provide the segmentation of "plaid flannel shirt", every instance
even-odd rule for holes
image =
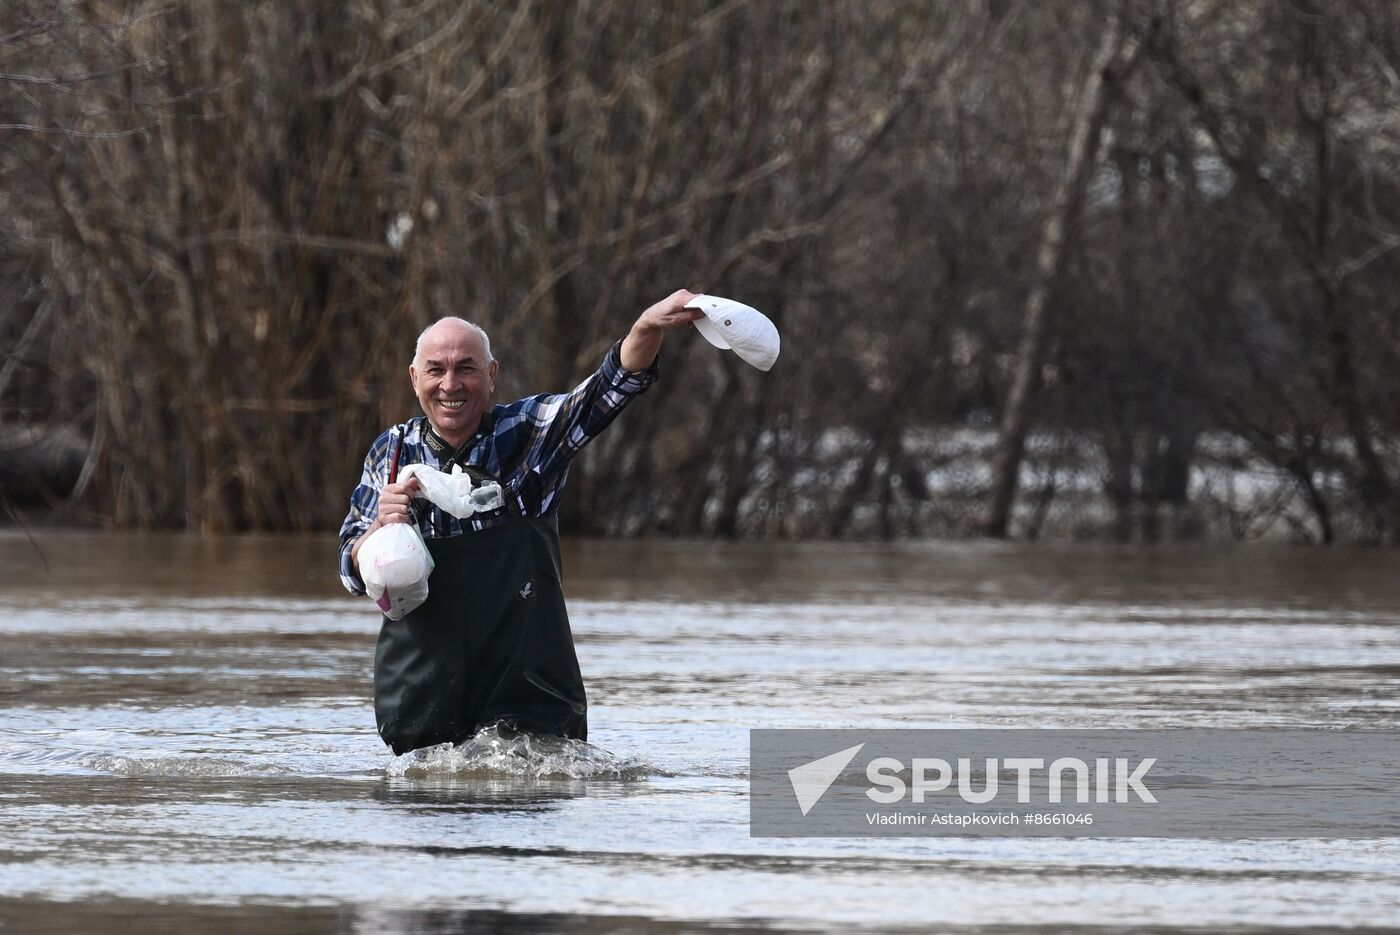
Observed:
[[[572,458],[615,419],[624,407],[656,380],[656,365],[635,373],[622,368],[619,342],[610,349],[599,369],[568,394],[540,394],[483,412],[480,429],[466,444],[460,461],[477,467],[499,478],[506,498],[515,502],[523,516],[542,517],[555,513]],[[351,560],[351,547],[377,517],[379,494],[386,482],[394,448],[402,441],[399,468],[419,462],[438,469],[455,454],[430,433],[426,417],[420,416],[386,429],[375,439],[366,458],[359,483],[351,495],[349,511],[340,530],[340,578],[352,594],[363,595],[366,589]],[[460,519],[421,499],[415,501],[418,527],[425,539],[455,536],[508,521],[509,513]]]

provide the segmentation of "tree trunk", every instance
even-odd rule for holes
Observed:
[[[1124,48],[1122,18],[1116,14],[1109,19],[1094,54],[1069,131],[1064,169],[1046,216],[1037,255],[1032,285],[1026,300],[1016,366],[1002,416],[999,442],[993,459],[991,487],[982,526],[986,535],[999,538],[1006,537],[1030,420],[1030,409],[1039,388],[1048,329],[1047,310],[1051,290],[1064,262],[1068,230],[1079,207],[1094,161],[1106,111],[1108,70]]]

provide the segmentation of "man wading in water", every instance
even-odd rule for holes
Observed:
[[[655,360],[665,331],[687,326],[703,313],[684,307],[695,295],[681,289],[645,311],[592,375],[568,394],[534,396],[505,405],[489,406],[499,369],[483,330],[459,318],[443,318],[421,334],[408,374],[425,415],[384,430],[372,444],[340,534],[340,575],[352,594],[366,594],[357,561],[365,535],[387,524],[416,522],[435,563],[426,602],[399,621],[384,619],[377,644],[374,674],[374,704],[379,733],[396,754],[442,742],[460,743],[485,726],[501,721],[528,732],[586,739],[586,700],[563,599],[556,515],[570,460],[656,379]],[[505,506],[461,520],[416,497],[419,480],[389,484],[390,467],[415,463],[446,471],[459,464],[478,482],[500,482]]]

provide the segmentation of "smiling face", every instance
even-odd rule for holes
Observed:
[[[410,378],[420,404],[437,434],[451,445],[460,446],[476,432],[483,413],[490,403],[498,370],[498,362],[489,359],[481,334],[459,321],[445,320],[433,326],[423,335],[418,354],[410,367]]]

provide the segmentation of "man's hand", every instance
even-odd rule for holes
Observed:
[[[644,370],[653,363],[666,331],[687,326],[702,316],[703,312],[698,309],[686,309],[685,305],[696,297],[695,293],[682,289],[647,309],[637,320],[622,344],[620,355],[623,368],[633,372]]]
[[[411,503],[421,487],[416,477],[410,477],[407,482],[386,484],[380,494],[376,519],[354,543],[351,552],[352,562],[358,574],[358,554],[361,546],[369,535],[380,528],[391,523],[413,523]]]
[[[407,482],[386,484],[380,493],[376,523],[381,526],[393,523],[409,523],[413,521],[411,505],[420,488],[419,480],[411,476]]]
[[[697,297],[695,293],[682,289],[647,309],[639,318],[633,327],[634,331],[640,330],[644,332],[664,331],[681,327],[702,317],[704,313],[698,309],[688,309],[684,306]]]

